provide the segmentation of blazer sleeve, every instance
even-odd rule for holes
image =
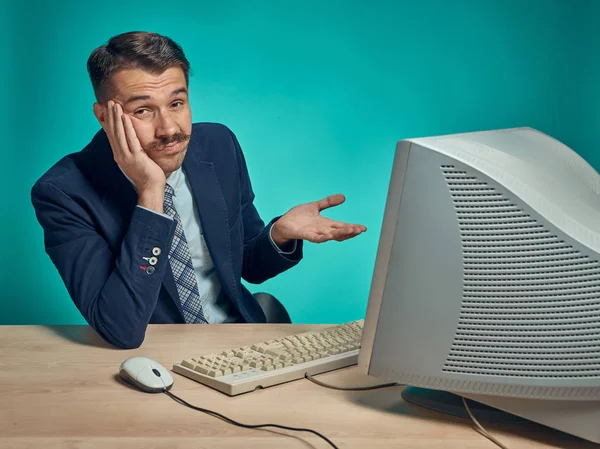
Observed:
[[[120,348],[129,349],[139,347],[144,339],[146,329],[156,305],[165,271],[168,267],[168,251],[175,227],[173,220],[136,206],[118,254],[113,254],[106,240],[98,233],[90,216],[82,204],[75,201],[51,182],[37,182],[32,189],[31,196],[37,218],[43,228],[45,249],[60,275],[74,303],[90,326],[109,343]],[[154,255],[157,259],[156,264],[151,266],[143,257],[150,258]]]
[[[271,227],[280,217],[275,217],[265,226],[253,202],[255,197],[252,187],[244,155],[237,139],[233,133],[229,131],[234,146],[241,192],[241,203],[244,232],[244,244],[242,274],[242,278],[250,283],[259,284],[285,271],[299,263],[303,256],[303,241],[298,239],[294,253],[284,254],[277,250],[270,240],[269,232]]]

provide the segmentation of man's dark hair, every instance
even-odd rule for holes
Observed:
[[[110,91],[110,81],[113,74],[122,69],[141,69],[155,75],[161,74],[167,69],[174,66],[181,66],[187,84],[189,80],[190,65],[181,47],[171,39],[156,33],[138,31],[125,33],[113,37],[104,45],[95,49],[87,60],[87,68],[97,101],[104,103],[108,102]]]

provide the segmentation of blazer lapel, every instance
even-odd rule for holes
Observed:
[[[192,137],[183,166],[186,176],[189,181],[198,211],[207,246],[223,289],[230,299],[237,304],[239,296],[237,285],[235,279],[230,246],[230,239],[226,203],[209,152],[203,148]]]

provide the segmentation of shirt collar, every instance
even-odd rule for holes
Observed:
[[[182,167],[180,167],[168,176],[166,181],[174,190],[176,196],[178,191],[184,183],[184,176],[183,172]],[[137,193],[137,187],[133,181],[129,178],[118,164],[117,164],[122,173],[126,178],[132,185]]]
[[[168,176],[166,181],[174,190],[176,197],[178,192],[182,187],[185,181],[183,172],[181,166],[179,168]]]

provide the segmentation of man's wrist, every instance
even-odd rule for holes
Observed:
[[[276,221],[271,227],[269,231],[270,238],[280,251],[286,253],[291,253],[295,250],[296,246],[296,241],[293,239],[289,239],[284,237],[280,234],[277,225]]]
[[[278,222],[276,222],[272,225],[271,232],[271,237],[276,245],[280,247],[280,248],[290,242],[291,242],[291,239],[288,239],[284,237],[280,234],[278,226]]]
[[[143,189],[139,191],[138,200],[138,205],[154,211],[163,215],[164,211],[164,184],[162,187],[158,186],[148,187]]]

